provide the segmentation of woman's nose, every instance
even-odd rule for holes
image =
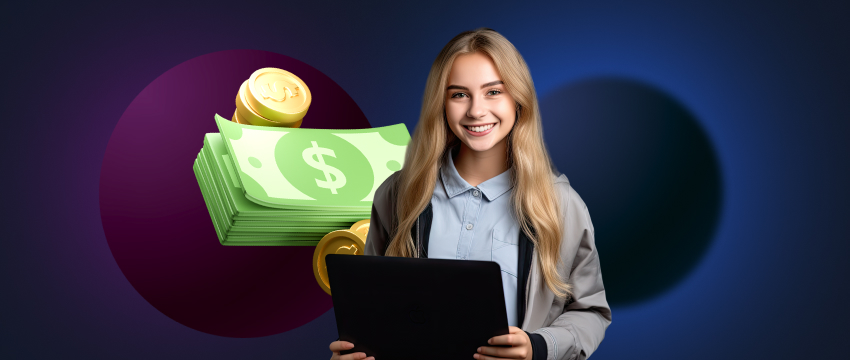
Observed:
[[[466,115],[470,118],[477,119],[481,118],[487,114],[487,110],[483,103],[485,103],[481,100],[474,99],[470,102],[470,106]]]

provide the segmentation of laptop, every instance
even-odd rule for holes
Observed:
[[[487,341],[492,337],[509,333],[500,268],[497,263],[489,261],[430,259],[355,255],[328,254],[326,261],[339,338],[354,344],[354,348],[339,353],[344,354],[362,352],[381,360],[448,359],[470,359],[480,346],[488,346]]]

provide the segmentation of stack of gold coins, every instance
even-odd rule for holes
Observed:
[[[263,68],[254,72],[241,86],[235,99],[236,107],[232,121],[242,124],[264,126],[289,127],[300,127],[303,118],[306,114],[311,102],[311,93],[305,83],[299,78],[290,72],[277,68]]]
[[[331,291],[327,273],[327,269],[325,261],[325,256],[329,254],[363,255],[365,250],[365,245],[370,225],[370,218],[356,222],[347,230],[337,230],[329,233],[320,240],[314,251],[313,265],[314,275],[320,287],[329,295],[331,295]]]

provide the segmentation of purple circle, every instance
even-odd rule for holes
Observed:
[[[350,129],[371,127],[366,117],[351,97],[333,80],[309,65],[284,55],[254,50],[230,50],[200,56],[177,65],[154,80],[130,104],[115,127],[108,144],[101,169],[99,190],[101,217],[107,242],[120,269],[139,294],[163,314],[184,325],[203,332],[227,337],[259,337],[285,332],[310,322],[333,307],[331,299],[317,284],[311,268],[314,247],[244,247],[220,245],[192,168],[193,163],[203,144],[204,133],[219,132],[213,119],[215,113],[229,119],[235,110],[235,99],[240,86],[255,70],[265,67],[282,68],[299,76],[309,87],[314,98],[302,126],[306,128]]]

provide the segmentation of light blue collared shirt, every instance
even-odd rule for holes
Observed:
[[[502,281],[509,326],[518,326],[516,298],[517,290],[519,224],[514,216],[511,204],[511,169],[483,182],[476,187],[472,186],[459,175],[453,162],[452,151],[448,151],[440,171],[440,180],[436,184],[431,201],[433,216],[427,252],[429,258],[456,259],[492,261],[498,263],[502,271]]]

